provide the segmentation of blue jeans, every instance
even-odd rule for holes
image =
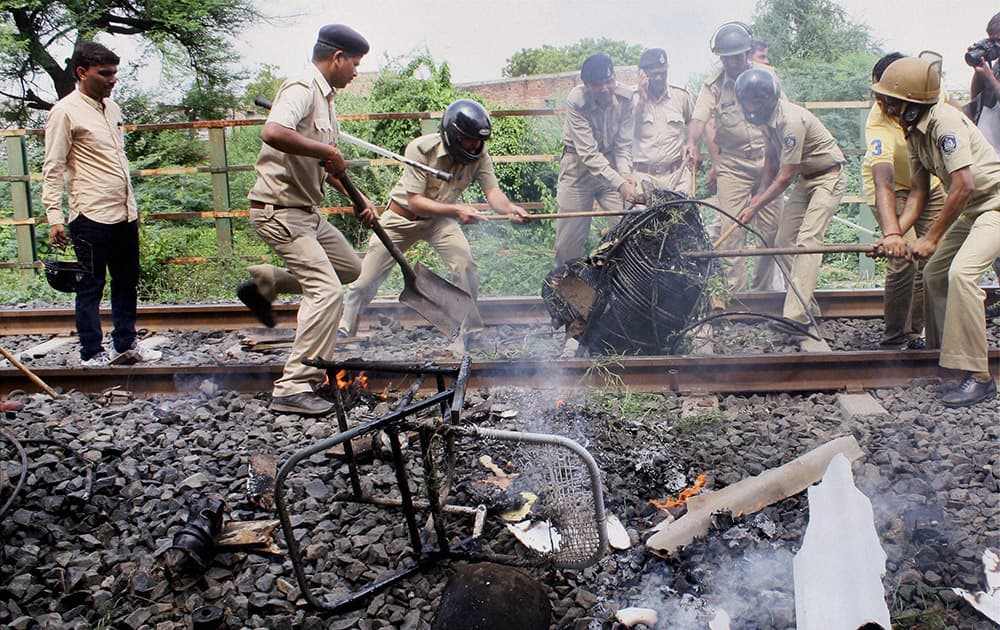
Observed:
[[[124,221],[113,224],[102,224],[78,215],[68,226],[77,259],[85,266],[90,265],[93,273],[81,280],[76,294],[75,309],[76,326],[81,345],[80,359],[86,360],[103,351],[103,337],[99,312],[100,302],[104,291],[106,275],[111,274],[111,308],[114,327],[112,338],[115,349],[121,353],[131,348],[136,336],[137,287],[140,269],[139,260],[138,221]]]

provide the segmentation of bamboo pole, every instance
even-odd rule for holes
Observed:
[[[50,396],[53,398],[59,398],[59,395],[50,387],[2,346],[0,346],[0,353],[13,365]]]
[[[713,250],[729,238],[741,224],[734,221],[720,236],[712,245]]]
[[[548,220],[609,216],[617,216],[643,213],[647,210],[622,210],[618,211],[598,211],[576,212],[554,213],[531,213],[527,215],[533,219]],[[488,215],[480,215],[480,220],[509,220],[509,215],[501,214],[492,214]]]
[[[836,245],[825,245],[813,247],[796,247],[752,248],[728,250],[696,251],[681,252],[683,256],[695,258],[743,257],[750,256],[781,255],[819,254],[838,253],[872,253],[876,251],[872,244],[840,244]]]

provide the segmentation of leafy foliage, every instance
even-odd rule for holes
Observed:
[[[771,59],[779,67],[797,60],[810,60],[832,63],[849,54],[863,52],[874,54],[878,50],[869,26],[851,20],[843,7],[833,0],[759,0],[752,24],[754,36],[767,42]]]
[[[644,48],[639,44],[630,44],[625,41],[603,38],[585,38],[576,43],[561,47],[546,45],[539,48],[525,48],[515,53],[508,59],[503,71],[503,76],[509,77],[563,72],[579,70],[584,60],[592,54],[601,53],[608,54],[617,65],[632,65],[636,64]]]
[[[122,0],[0,0],[0,82],[14,86],[14,90],[2,94],[10,99],[4,110],[8,120],[26,120],[30,109],[49,109],[54,101],[74,90],[75,80],[66,62],[55,58],[56,50],[71,49],[79,42],[93,39],[102,33],[138,37],[158,54],[167,72],[187,67],[195,76],[193,93],[204,103],[222,87],[231,85],[237,77],[230,64],[237,59],[231,39],[246,27],[262,17],[251,0],[149,0],[139,3]]]

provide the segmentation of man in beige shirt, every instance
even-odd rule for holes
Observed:
[[[422,136],[410,142],[405,151],[405,157],[437,170],[452,173],[452,181],[444,182],[413,166],[406,165],[400,179],[391,191],[388,211],[383,213],[380,222],[392,242],[404,252],[421,240],[429,243],[450,269],[453,282],[476,300],[478,293],[479,277],[469,244],[459,224],[477,223],[481,216],[474,206],[459,202],[460,195],[474,182],[478,183],[491,208],[510,217],[513,222],[524,223],[531,219],[525,210],[508,199],[498,186],[492,161],[485,144],[492,134],[491,118],[481,104],[462,98],[448,106],[442,118],[441,132]],[[373,237],[363,261],[360,277],[350,286],[340,330],[343,337],[356,335],[360,312],[372,299],[396,263],[381,241]],[[484,326],[478,308],[474,308],[462,326],[463,344],[473,343]]]
[[[633,166],[637,185],[642,189],[648,188],[679,191],[689,195],[692,175],[682,159],[687,126],[692,116],[693,102],[686,89],[667,84],[668,65],[666,52],[662,49],[655,48],[644,51],[639,59],[640,84],[633,97],[634,118]]]
[[[605,54],[593,54],[580,66],[583,85],[574,87],[567,96],[566,111],[562,140],[563,148],[557,185],[557,204],[560,212],[592,211],[595,200],[606,212],[624,209],[624,201],[634,195],[636,188],[632,175],[632,153],[634,121],[631,90],[617,86],[612,59]],[[591,223],[589,218],[560,220],[556,222],[556,265],[560,266],[583,255]],[[610,219],[609,224],[617,224],[617,219]]]
[[[776,246],[814,247],[822,244],[825,232],[845,192],[844,156],[835,139],[816,116],[803,107],[781,99],[781,88],[776,77],[765,69],[756,68],[745,71],[737,78],[734,87],[737,100],[748,122],[761,127],[767,136],[768,144],[764,174],[759,190],[736,217],[743,223],[750,222],[759,211],[781,195],[798,178],[785,204],[776,238]],[[786,295],[782,314],[785,318],[804,325],[821,314],[813,296],[822,258],[821,254],[778,256],[778,262],[790,277],[792,285]]]
[[[350,243],[317,209],[323,201],[323,181],[345,192],[336,176],[345,173],[346,164],[335,143],[339,132],[334,102],[336,90],[347,86],[357,73],[357,67],[369,49],[368,41],[344,24],[321,27],[309,67],[299,76],[287,79],[280,87],[261,133],[263,144],[256,164],[257,180],[250,192],[250,221],[255,231],[284,260],[285,268],[257,264],[249,269],[252,280],[239,285],[238,296],[268,326],[275,325],[271,304],[277,293],[302,293],[297,319],[296,335],[281,377],[273,385],[271,410],[306,415],[324,415],[332,410],[334,405],[314,392],[326,377],[323,370],[303,364],[306,358],[330,358],[335,348],[337,324],[343,311],[343,285],[359,276],[361,264]],[[363,222],[371,222],[377,215],[369,205],[359,214]]]
[[[80,275],[75,288],[76,324],[81,346],[80,357],[84,368],[158,360],[162,353],[146,347],[136,340],[137,286],[140,272],[137,205],[130,181],[129,166],[125,152],[121,111],[110,95],[117,81],[119,56],[97,42],[83,42],[77,45],[70,60],[70,67],[77,81],[77,89],[56,103],[46,122],[42,199],[50,229],[50,243],[60,249],[72,242],[78,261],[91,272]],[[99,309],[107,273],[111,275],[112,345],[111,357],[104,351]],[[62,205],[64,187],[69,191],[69,225],[65,226]]]

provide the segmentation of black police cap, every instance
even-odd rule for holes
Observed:
[[[643,52],[639,60],[638,65],[640,69],[644,69],[653,67],[662,66],[667,64],[667,55],[664,49],[658,48],[653,48]]]
[[[350,27],[340,24],[325,25],[320,29],[317,42],[324,45],[341,50],[348,55],[353,56],[359,56],[367,54],[370,48],[369,44],[366,39]]]
[[[581,67],[581,80],[586,84],[595,84],[602,83],[614,77],[614,67],[612,59],[607,55],[598,53],[590,56],[584,61]]]

